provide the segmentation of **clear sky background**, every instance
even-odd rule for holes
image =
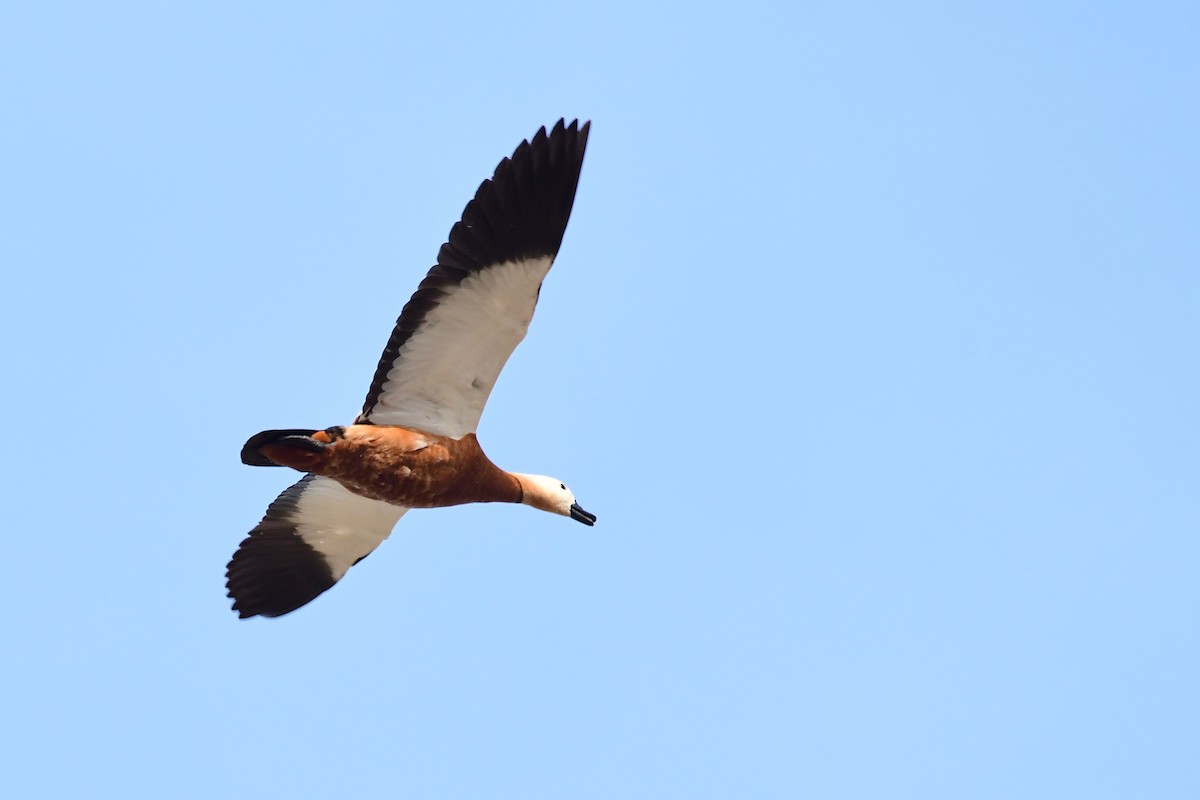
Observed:
[[[4,558],[0,793],[7,797],[988,798],[1200,798],[1200,381],[1200,11],[1194,3],[341,4],[10,4],[0,27],[0,261],[3,265]],[[291,475],[239,464],[241,442],[261,428],[345,424],[357,413],[393,321],[479,182],[524,138],[562,116],[594,120],[573,220],[529,335],[499,381],[479,434],[502,467],[561,476],[600,521],[594,529],[514,506],[411,512],[380,550],[319,601],[283,619],[238,621],[223,594],[224,564]]]

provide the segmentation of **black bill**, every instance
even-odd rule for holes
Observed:
[[[571,518],[589,526],[593,526],[597,518],[595,515],[585,511],[576,503],[570,507],[570,514]]]

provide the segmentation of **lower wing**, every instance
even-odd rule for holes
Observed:
[[[258,615],[272,617],[283,615],[309,602],[334,585],[352,566],[372,552],[389,535],[396,523],[408,509],[356,495],[330,478],[308,475],[285,491],[271,504],[262,520],[241,543],[227,567],[228,596],[234,599],[233,608],[243,618]]]

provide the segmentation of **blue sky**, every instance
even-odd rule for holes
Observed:
[[[650,3],[320,7],[313,4],[32,4],[8,9],[0,38],[0,258],[8,278],[3,328],[6,513],[3,795],[18,797],[368,796],[561,798],[1198,797],[1200,381],[1200,15],[1190,3],[829,4],[744,2],[725,6]],[[600,522],[592,529],[518,507],[483,506],[410,513],[380,550],[321,600],[282,620],[237,621],[223,592],[223,565],[289,476],[239,464],[241,442],[263,428],[344,424],[358,411],[393,321],[477,185],[520,140],[562,116],[594,120],[574,216],[530,333],[499,381],[479,434],[502,467],[561,476]]]

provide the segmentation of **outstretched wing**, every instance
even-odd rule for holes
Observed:
[[[358,422],[405,426],[455,438],[474,432],[498,375],[529,326],[542,282],[559,249],[574,201],[590,125],[559,121],[548,135],[544,128],[498,165],[492,178],[483,182],[439,253],[437,262],[402,311],[380,361]]]
[[[233,609],[243,618],[258,615],[271,617],[283,615],[307,603],[334,585],[348,569],[371,552],[384,540],[407,509],[354,494],[332,479],[308,475],[286,490],[270,505],[264,518],[242,542],[227,567],[228,596],[234,599]]]

